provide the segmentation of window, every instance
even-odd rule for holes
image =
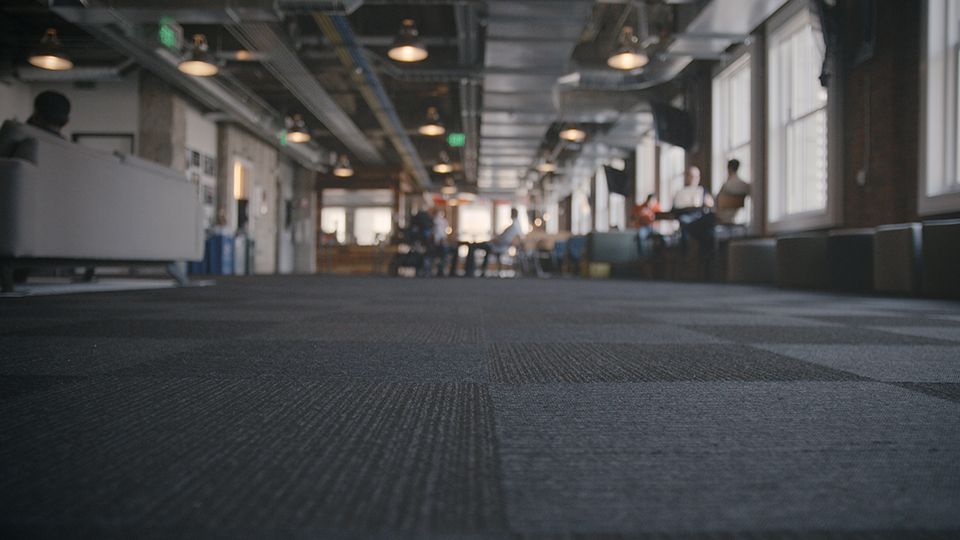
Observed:
[[[375,245],[389,236],[392,228],[392,213],[391,208],[385,207],[362,207],[356,209],[354,215],[354,237],[357,245]]]
[[[712,108],[713,113],[712,184],[716,195],[727,177],[727,162],[732,159],[738,159],[741,164],[737,175],[747,182],[751,182],[751,81],[750,54],[743,54],[740,58],[722,70],[713,80],[712,97],[713,101]],[[735,221],[739,223],[747,223],[750,213],[750,208],[746,206],[738,212]],[[748,198],[746,204],[751,204]]]
[[[926,67],[922,96],[923,104],[921,138],[921,163],[919,208],[920,214],[932,214],[960,209],[960,168],[957,163],[960,149],[958,92],[960,88],[960,4],[951,0],[928,0],[926,7],[924,42],[924,56]]]
[[[819,76],[824,56],[824,46],[821,32],[815,25],[815,18],[801,2],[802,9],[773,31],[769,38],[768,135],[769,146],[768,167],[768,215],[771,223],[782,222],[790,218],[801,218],[813,215],[827,216],[828,202],[827,90],[820,85]]]
[[[346,209],[343,207],[324,207],[321,211],[321,228],[324,233],[331,234],[335,233],[337,241],[341,244],[346,243]]]
[[[648,135],[642,138],[636,150],[636,177],[635,204],[643,203],[648,195],[656,192],[656,159],[655,155],[656,147],[656,142],[652,136]]]
[[[594,229],[599,232],[605,232],[609,230],[609,205],[610,199],[608,189],[606,176],[602,165],[594,176],[594,214],[595,218]]]
[[[673,196],[684,186],[683,181],[685,165],[685,150],[681,147],[661,143],[660,148],[659,179],[659,198],[662,210],[669,211],[672,207]]]
[[[458,218],[459,240],[463,241],[474,242],[486,241],[491,239],[493,235],[492,222],[492,210],[489,204],[476,201],[470,204],[458,206]]]

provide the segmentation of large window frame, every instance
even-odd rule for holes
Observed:
[[[960,5],[950,0],[926,0],[923,4],[922,26],[921,92],[920,143],[918,202],[918,213],[923,216],[960,211],[960,165],[958,155],[960,151]]]
[[[686,151],[681,147],[659,142],[658,147],[659,152],[658,169],[658,188],[660,205],[663,211],[669,211],[672,207],[674,196],[684,185],[684,175],[686,168]]]
[[[828,88],[821,87],[818,79],[806,80],[806,87],[799,87],[791,80],[785,80],[782,70],[792,70],[793,65],[783,65],[778,55],[780,46],[808,30],[812,31],[813,44],[819,51],[820,57],[813,62],[819,75],[824,45],[818,18],[807,0],[794,0],[769,20],[766,31],[766,107],[767,111],[766,136],[768,141],[766,165],[766,224],[769,231],[775,233],[807,230],[835,226],[841,222],[842,202],[842,165],[840,144],[842,140],[840,117],[841,105],[838,76],[831,77]],[[823,147],[820,151],[825,162],[823,172],[825,182],[821,206],[797,209],[797,200],[809,197],[804,184],[809,178],[803,165],[820,156],[788,156],[788,137],[804,137],[810,135],[808,123],[814,125],[813,134],[818,127],[825,130]],[[816,91],[816,94],[802,95],[803,90]],[[824,101],[822,106],[815,106],[816,101]],[[791,173],[790,164],[796,164]],[[819,127],[814,123],[823,120]]]
[[[745,224],[750,223],[754,196],[753,189],[755,177],[753,173],[753,157],[756,150],[753,122],[753,113],[752,106],[755,102],[753,94],[753,64],[751,52],[744,48],[727,64],[719,66],[712,79],[712,183],[714,195],[718,194],[728,176],[726,163],[733,158],[740,160],[739,177],[750,184],[751,192],[743,207],[737,213],[735,222]]]

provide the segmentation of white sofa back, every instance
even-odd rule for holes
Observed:
[[[69,142],[35,127],[7,121],[0,130],[0,257],[114,260],[121,261],[159,261],[200,260],[203,254],[202,214],[197,187],[177,171],[131,156],[106,153]]]

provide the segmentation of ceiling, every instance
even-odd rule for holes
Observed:
[[[681,2],[606,0],[410,0],[402,3],[377,0],[93,0],[7,0],[0,7],[0,76],[36,77],[24,60],[47,26],[56,27],[81,76],[106,77],[111,70],[148,69],[184,90],[206,109],[235,120],[272,140],[288,115],[302,114],[314,138],[308,147],[284,150],[305,164],[323,170],[337,154],[347,154],[357,167],[402,169],[419,189],[435,189],[449,179],[430,170],[442,150],[447,152],[456,167],[451,177],[462,189],[507,198],[541,184],[534,167],[545,155],[559,164],[558,177],[573,174],[579,156],[616,155],[608,149],[630,148],[651,125],[646,91],[671,80],[694,58],[715,59],[782,4],[782,0],[753,0],[747,10],[739,0]],[[220,75],[200,82],[175,71],[176,56],[160,51],[152,39],[160,16],[170,16],[182,27],[185,38],[202,32],[223,63]],[[605,67],[605,59],[615,47],[623,25],[638,26],[653,59],[643,72],[626,74]],[[417,64],[397,64],[386,55],[404,18],[414,19],[430,56]],[[448,132],[465,132],[467,145],[451,149],[443,137],[426,137],[417,132],[429,107],[436,107]],[[583,145],[559,141],[557,134],[562,122],[578,122],[590,135]],[[253,61],[237,61],[233,52],[240,50],[257,52]]]

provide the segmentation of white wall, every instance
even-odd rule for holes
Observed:
[[[12,81],[8,82],[0,82],[0,124],[4,120],[13,119],[24,123],[31,113],[32,109],[32,97],[29,86],[18,81]]]
[[[186,115],[186,147],[204,154],[217,157],[217,128],[216,123],[204,117],[201,111],[188,104],[185,109]]]
[[[96,133],[122,133],[137,136],[139,128],[139,73],[135,71],[126,76],[124,80],[117,82],[98,82],[91,88],[77,88],[71,83],[38,83],[29,85],[30,97],[24,119],[29,116],[33,98],[43,90],[53,90],[64,94],[71,102],[70,120],[63,132],[65,137],[69,139],[73,133],[79,132]],[[137,148],[136,140],[133,148]]]

